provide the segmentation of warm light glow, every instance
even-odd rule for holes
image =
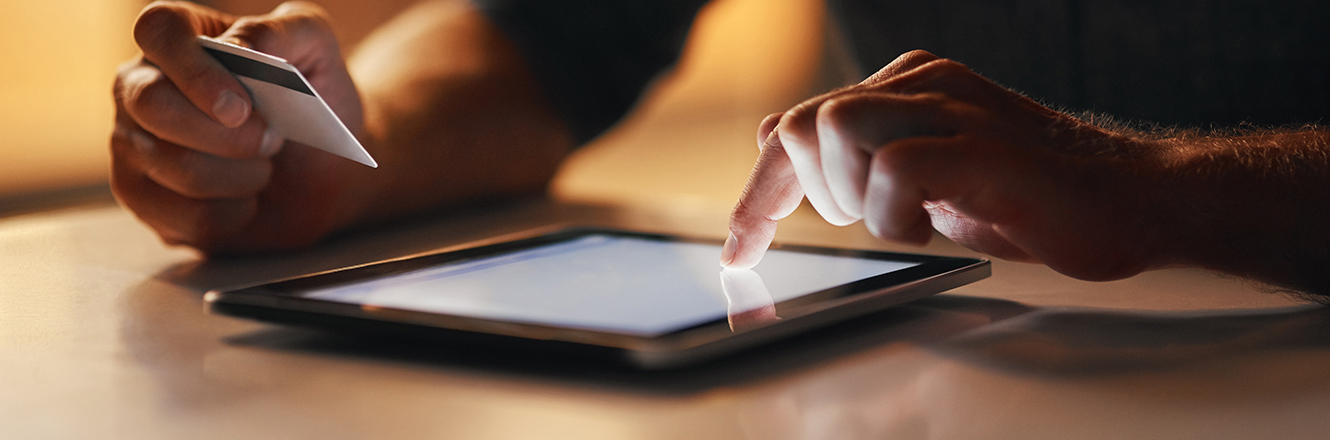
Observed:
[[[679,203],[728,204],[737,196],[757,151],[749,137],[764,114],[781,110],[811,93],[822,45],[822,2],[818,0],[718,0],[705,10],[678,73],[619,130],[601,139],[568,166],[554,190],[565,198],[621,201],[667,198]],[[136,55],[131,36],[132,21],[146,0],[21,0],[0,2],[0,118],[0,197],[28,192],[105,182],[109,161],[107,145],[112,126],[113,106],[110,91],[116,65]],[[374,7],[375,15],[365,18],[359,2],[322,1],[333,14],[349,47],[370,27],[401,7],[402,0]],[[233,13],[267,11],[277,0],[230,0],[213,3]],[[655,173],[624,175],[622,162],[656,162]],[[696,145],[695,138],[716,139],[715,131],[725,132],[718,137],[734,140],[723,145]],[[614,188],[591,183],[613,181]]]
[[[667,206],[672,210],[727,211],[738,197],[758,153],[754,138],[758,123],[767,114],[783,110],[816,92],[823,44],[824,6],[822,0],[718,0],[709,5],[699,16],[686,53],[675,74],[660,85],[626,122],[586,147],[570,160],[552,187],[560,199],[598,203]]]
[[[113,105],[110,92],[116,65],[135,55],[130,31],[134,16],[145,2],[133,0],[18,0],[0,2],[0,168],[0,196],[70,186],[94,184],[106,180],[108,164],[107,140],[112,127]]]

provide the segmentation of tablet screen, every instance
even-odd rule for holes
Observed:
[[[777,250],[771,250],[751,273],[725,277],[717,263],[720,245],[598,234],[489,257],[460,261],[431,268],[304,292],[303,297],[362,305],[544,325],[587,329],[640,336],[656,336],[724,318],[729,314],[791,299],[829,288],[918,265],[914,262],[888,261]],[[736,289],[733,282],[746,284]]]

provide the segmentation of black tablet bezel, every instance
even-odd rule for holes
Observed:
[[[642,336],[595,330],[552,326],[362,305],[302,297],[311,290],[404,273],[467,260],[494,256],[597,234],[661,241],[689,242],[720,245],[721,241],[600,228],[573,228],[524,238],[317,273],[251,287],[209,291],[205,297],[210,312],[274,322],[320,327],[393,329],[408,332],[414,329],[474,334],[598,347],[620,354],[622,358],[639,367],[662,368],[677,366],[872,312],[955,288],[990,276],[990,262],[980,259],[791,245],[777,246],[786,251],[918,263],[911,267],[796,297],[774,304],[780,321],[737,332],[731,329],[726,317],[655,336]]]

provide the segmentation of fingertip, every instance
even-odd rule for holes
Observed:
[[[732,232],[728,238],[722,251],[721,267],[727,269],[734,269],[741,270],[754,268],[760,262],[771,242],[771,238],[763,234],[746,234],[742,233],[736,234]]]
[[[748,264],[744,264],[734,263],[727,265],[722,265],[722,268],[730,270],[747,270],[751,269],[756,266],[756,261],[752,262],[754,263]]]
[[[730,233],[725,241],[721,251],[720,264],[722,267],[726,267],[733,261],[736,251],[737,240],[733,233]]]
[[[721,264],[724,269],[741,270],[751,269],[759,263],[764,253],[765,249],[761,249],[754,251],[738,251],[730,262],[726,264]]]
[[[263,135],[258,153],[262,157],[271,157],[275,155],[279,152],[285,141],[285,139],[277,133],[273,128],[269,127],[265,131]]]
[[[725,269],[734,270],[742,270],[753,269],[760,260],[762,255],[760,253],[755,257],[745,255],[740,259],[740,255],[736,255],[735,258],[727,263],[722,263],[721,267]]]

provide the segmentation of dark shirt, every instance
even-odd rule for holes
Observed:
[[[556,109],[564,119],[579,144],[589,141],[621,119],[634,105],[651,81],[678,60],[694,17],[707,0],[652,1],[648,0],[474,0],[475,4],[516,44],[527,62],[534,71]]]
[[[1100,111],[1120,118],[1172,125],[1226,126],[1241,123],[1272,125],[1320,122],[1330,111],[1330,33],[1319,27],[1330,22],[1330,1],[1179,0],[938,0],[922,1],[828,0],[828,7],[864,74],[872,73],[906,51],[920,48],[963,63],[982,75],[1058,109]],[[583,143],[608,128],[630,110],[649,82],[676,61],[701,0],[594,0],[572,1],[526,0],[476,0],[489,17],[519,46],[561,114]]]

